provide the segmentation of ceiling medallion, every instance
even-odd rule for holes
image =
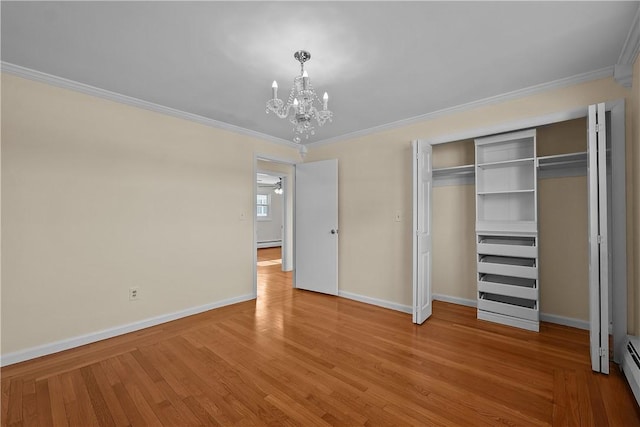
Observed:
[[[317,95],[304,68],[304,63],[311,58],[310,52],[301,50],[294,53],[294,58],[300,62],[301,68],[300,75],[294,78],[294,83],[286,103],[277,98],[277,92],[278,86],[275,80],[272,85],[272,99],[268,100],[266,106],[266,113],[273,112],[280,118],[288,118],[293,125],[293,130],[296,134],[292,141],[297,143],[301,143],[301,137],[308,139],[310,135],[315,135],[315,130],[313,120],[320,126],[324,125],[327,120],[331,122],[333,114],[328,108],[328,95],[325,91],[322,102]],[[320,111],[314,104],[314,102],[323,107]]]

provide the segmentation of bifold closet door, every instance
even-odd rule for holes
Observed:
[[[607,150],[605,104],[589,105],[588,122],[588,173],[589,233],[589,277],[590,341],[592,370],[598,372],[609,374],[609,273],[607,203]]]
[[[431,270],[432,264],[431,204],[432,200],[432,146],[425,141],[418,140],[412,142],[413,162],[413,322],[420,325],[432,314],[432,274]]]

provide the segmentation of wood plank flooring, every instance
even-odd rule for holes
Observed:
[[[344,299],[291,289],[291,275],[280,271],[281,265],[267,263],[259,268],[259,298],[255,301],[242,303],[1,369],[1,425],[81,426],[194,425],[231,426],[419,425],[538,426],[640,426],[640,412],[623,377],[614,364],[608,377],[590,371],[587,332],[542,322],[540,334],[476,320],[474,309],[435,301],[433,317],[421,326],[414,326],[409,315]],[[259,250],[260,261],[280,258],[279,248]]]

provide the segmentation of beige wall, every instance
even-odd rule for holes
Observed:
[[[540,309],[541,313],[588,321],[589,317],[588,252],[588,208],[586,176],[539,179],[538,184],[539,267],[540,282]]]
[[[475,185],[441,186],[433,187],[432,234],[433,256],[432,265],[433,293],[476,301],[476,255],[475,232]],[[434,168],[442,168],[475,164],[475,148],[473,139],[470,139],[432,146],[432,160]]]
[[[410,141],[419,138],[427,140],[469,130],[478,129],[587,106],[593,103],[630,97],[630,92],[610,78],[606,78],[444,116],[406,126],[331,144],[312,147],[305,161],[335,158],[339,159],[339,217],[341,233],[339,251],[339,285],[341,290],[411,306],[412,302],[411,283],[411,158]],[[453,265],[435,267],[433,272],[442,272],[439,282],[448,274],[453,274],[451,290],[444,285],[434,284],[434,291],[464,298],[474,298],[466,286],[456,284],[470,279],[470,270],[458,271],[454,266],[462,243],[463,251],[470,251],[473,245],[460,228],[450,241],[452,246],[447,252],[450,256],[434,258],[434,263],[445,262]],[[474,206],[468,186],[454,194],[446,194],[442,189],[434,188],[434,204],[452,202]],[[472,231],[471,225],[454,211],[448,220]],[[434,229],[434,245],[445,239],[444,231]],[[403,213],[403,223],[394,222],[393,213],[396,209]],[[629,204],[633,192],[629,179]],[[378,202],[382,195],[388,200],[383,204]],[[438,220],[439,212],[434,212],[434,221]],[[630,127],[630,114],[626,120]],[[577,310],[575,316],[581,316]]]
[[[475,185],[458,185],[450,186],[433,187],[433,194],[432,226],[433,264],[432,276],[433,284],[433,293],[476,301],[477,297],[477,285],[475,227]],[[437,158],[434,152],[434,160]]]
[[[2,79],[2,354],[12,352],[201,305],[252,293],[254,152],[296,162],[300,160],[296,150],[244,136],[3,74]],[[640,305],[640,207],[633,188],[640,188],[639,110],[639,65],[635,65],[633,94],[608,78],[475,109],[329,145],[311,147],[305,161],[339,159],[340,290],[410,306],[412,302],[411,277],[411,139],[428,139],[584,106],[591,103],[628,97],[632,101],[628,114],[628,191],[629,227],[635,237],[629,241],[630,327],[640,331],[640,319],[634,308]],[[451,275],[454,286],[436,284],[433,291],[471,299],[476,297],[464,284],[475,271],[456,268],[456,254],[474,251],[473,223],[454,210],[447,218],[456,234],[445,234],[445,230],[434,230],[434,241],[450,241],[449,258],[443,253],[433,260],[442,264],[437,283],[443,283]],[[434,189],[434,203],[473,206],[473,185],[449,192]],[[132,286],[140,286],[141,300],[129,303],[127,290]],[[395,222],[395,211],[400,211],[402,222]],[[215,203],[224,194],[226,204]],[[576,191],[576,204],[582,203]]]
[[[233,133],[8,75],[2,74],[2,350],[5,354],[218,301],[253,294],[253,273],[254,151],[293,161],[300,160],[296,150]],[[133,303],[128,300],[128,287],[139,286],[142,297]]]
[[[538,179],[539,263],[540,285],[540,309],[542,313],[589,321],[588,250],[588,217],[587,176],[548,178]],[[587,151],[587,123],[585,118],[543,126],[537,128],[537,156],[543,156]]]

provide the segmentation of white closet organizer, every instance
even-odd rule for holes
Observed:
[[[478,282],[478,318],[534,331],[539,331],[538,243],[537,203],[536,130],[522,131],[475,139],[476,212],[477,262]]]

